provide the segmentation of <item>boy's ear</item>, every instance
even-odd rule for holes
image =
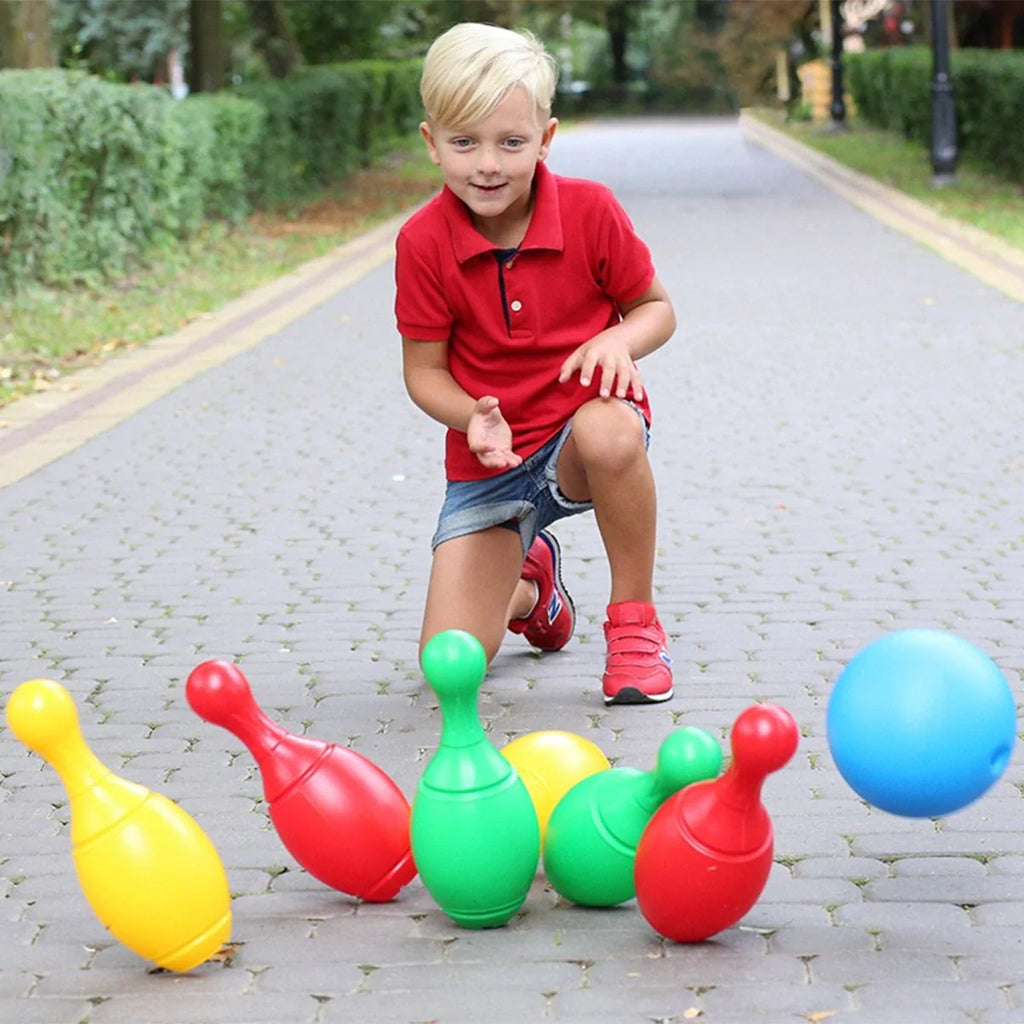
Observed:
[[[429,123],[425,121],[419,125],[419,129],[421,136],[426,144],[431,161],[436,165],[440,165],[440,159],[435,141]]]
[[[558,126],[558,120],[552,117],[548,121],[542,133],[541,145],[538,156],[538,161],[543,161],[548,154],[552,142]]]

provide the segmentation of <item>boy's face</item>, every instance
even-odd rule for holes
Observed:
[[[446,186],[469,207],[474,224],[482,234],[499,244],[504,244],[527,222],[532,206],[532,185],[537,163],[546,157],[557,126],[555,118],[539,124],[536,111],[525,90],[514,86],[488,117],[457,129],[446,129],[424,123],[420,129],[434,163],[441,168]],[[518,244],[522,237],[512,239],[510,245]]]

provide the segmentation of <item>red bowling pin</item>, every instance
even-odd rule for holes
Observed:
[[[260,768],[269,814],[281,840],[302,867],[328,886],[370,902],[387,902],[416,874],[409,837],[410,806],[399,788],[387,774],[366,758],[347,747],[289,733],[269,719],[256,704],[245,676],[235,665],[222,661],[207,661],[194,668],[186,683],[186,697],[199,717],[228,729],[247,746]]]
[[[773,856],[773,827],[760,796],[765,776],[785,766],[798,746],[798,728],[788,710],[769,704],[750,706],[736,718],[731,735],[732,761],[727,771],[718,779],[695,783],[669,798],[653,816],[641,838],[636,852],[634,876],[639,909],[649,924],[661,935],[679,942],[698,942],[736,924],[758,899],[768,879]]]

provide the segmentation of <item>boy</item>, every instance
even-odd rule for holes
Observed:
[[[561,650],[572,636],[576,611],[561,579],[559,544],[546,527],[560,518],[593,508],[609,561],[611,590],[604,630],[608,648],[602,689],[606,705],[662,702],[672,696],[672,678],[665,634],[652,603],[656,515],[655,485],[646,452],[650,411],[635,361],[664,344],[676,328],[672,304],[654,272],[649,252],[607,187],[592,182],[556,177],[544,165],[558,123],[550,114],[557,73],[553,59],[533,37],[493,26],[469,23],[456,25],[433,42],[426,56],[420,89],[427,117],[420,129],[432,160],[442,171],[444,190],[406,222],[397,239],[396,318],[403,341],[404,382],[413,403],[446,427],[447,490],[436,533],[420,646],[441,630],[459,628],[474,634],[492,659],[508,628],[542,650]]]

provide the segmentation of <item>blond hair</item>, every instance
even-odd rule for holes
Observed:
[[[557,64],[537,38],[528,32],[520,32],[482,23],[460,23],[436,38],[426,54],[420,85],[421,96],[428,121],[443,128],[453,129],[474,123],[490,115],[511,88],[518,86],[524,88],[535,107],[539,122],[549,118],[557,80]]]

